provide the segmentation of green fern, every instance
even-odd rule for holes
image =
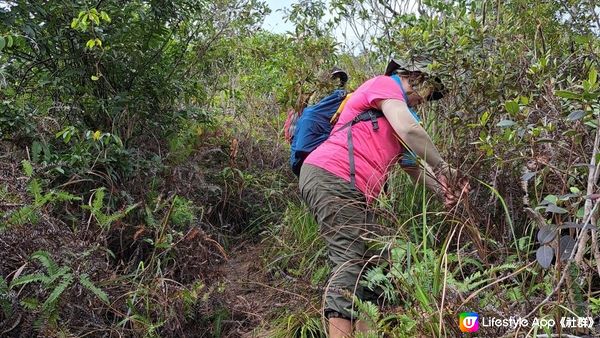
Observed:
[[[108,295],[102,290],[94,285],[92,281],[89,279],[89,275],[87,274],[83,274],[79,276],[79,281],[81,284],[83,286],[91,292],[97,297],[105,303],[107,304],[111,303],[109,301]]]
[[[21,162],[23,169],[23,171],[27,177],[31,177],[33,174],[33,168],[30,162],[26,160],[24,160]]]
[[[508,263],[493,267],[483,271],[478,271],[474,273],[466,278],[461,282],[454,280],[454,282],[460,292],[469,292],[474,290],[483,285],[496,279],[495,273],[500,272],[507,270],[513,270],[517,268],[517,265],[514,263]]]
[[[47,251],[44,251],[40,250],[35,252],[31,255],[31,257],[36,259],[40,261],[40,262],[47,270],[49,275],[55,275],[58,269],[57,265],[52,259]]]
[[[10,282],[10,287],[11,289],[17,286],[22,285],[26,285],[33,282],[40,282],[44,283],[48,280],[47,276],[41,273],[36,273],[34,274],[20,276],[17,278],[13,279],[11,283]]]
[[[70,270],[70,268],[66,266],[64,266],[57,269],[57,270],[52,273],[49,272],[48,279],[44,284],[51,285],[60,278],[68,274]]]
[[[47,251],[40,250],[32,254],[31,258],[39,261],[46,270],[47,274],[41,273],[34,273],[17,277],[12,280],[9,288],[3,287],[7,283],[3,280],[0,280],[0,296],[5,293],[4,289],[11,289],[20,286],[24,286],[33,283],[40,283],[47,290],[52,290],[46,300],[40,306],[40,300],[31,297],[23,299],[21,303],[23,307],[31,311],[39,311],[41,308],[41,317],[35,322],[40,325],[46,320],[50,323],[55,324],[59,318],[57,308],[60,298],[63,294],[72,284],[75,278],[69,266],[58,266]],[[88,275],[84,273],[80,275],[79,280],[80,284],[91,292],[105,303],[110,303],[107,294],[93,284]]]
[[[369,301],[364,301],[353,295],[353,304],[356,309],[351,311],[353,316],[359,319],[368,323],[370,327],[377,327],[380,317],[380,311],[377,305]]]
[[[590,298],[589,300],[589,304],[590,310],[593,315],[597,315],[600,314],[600,298]]]
[[[36,223],[39,217],[36,213],[36,208],[33,206],[27,205],[11,213],[7,223],[10,225],[21,225],[27,223]]]
[[[27,297],[20,301],[20,304],[26,309],[32,311],[34,311],[39,308],[39,300],[35,298],[31,297]]]
[[[397,303],[398,299],[398,293],[391,280],[391,275],[384,273],[383,266],[378,266],[369,270],[365,273],[361,284],[371,290],[375,290],[377,288],[381,289],[386,300],[393,304]]]
[[[43,304],[42,307],[43,311],[51,313],[56,309],[56,305],[57,301],[62,294],[71,284],[73,280],[73,274],[69,273],[62,276],[61,282],[57,285]]]
[[[52,190],[46,193],[43,193],[42,185],[38,179],[32,177],[33,173],[33,169],[30,163],[24,160],[22,163],[24,172],[31,179],[27,187],[27,190],[33,199],[33,204],[24,206],[17,210],[11,213],[8,219],[8,225],[22,225],[28,223],[37,223],[39,219],[38,211],[47,204],[51,204],[57,202],[64,202],[81,200],[79,197],[63,191],[56,191]]]
[[[35,204],[37,205],[42,204],[43,200],[42,191],[41,185],[38,180],[34,178],[31,181],[28,185],[27,189],[30,194],[34,197]]]
[[[94,192],[94,196],[90,205],[81,207],[89,211],[94,217],[97,221],[100,226],[104,228],[108,228],[112,223],[123,218],[131,211],[138,207],[139,203],[134,204],[129,206],[123,211],[117,212],[113,214],[105,214],[102,210],[104,206],[105,188],[101,187]]]
[[[7,283],[5,279],[1,276],[0,277],[0,307],[1,307],[4,314],[4,317],[7,318],[11,317],[12,313],[12,306],[9,295],[9,288]]]
[[[297,312],[295,313],[287,314],[276,320],[276,325],[271,331],[268,336],[274,338],[325,338],[326,334],[321,323],[321,318],[317,313],[307,312]]]

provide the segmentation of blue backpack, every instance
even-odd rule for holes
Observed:
[[[337,89],[314,105],[306,107],[302,112],[296,123],[291,144],[291,150],[290,163],[293,173],[299,176],[301,167],[306,157],[319,145],[327,139],[333,127],[331,120],[339,107],[346,97],[347,93],[344,89]]]
[[[291,148],[290,164],[293,172],[299,177],[301,167],[304,161],[309,154],[328,138],[332,131],[335,119],[332,118],[338,110],[348,94],[344,89],[336,89],[329,95],[325,97],[315,104],[307,107],[303,110],[294,127]],[[348,142],[350,173],[350,184],[353,189],[355,186],[355,174],[351,126],[362,121],[371,121],[373,130],[378,130],[378,118],[384,116],[382,111],[372,109],[361,113],[335,131],[336,132],[348,128]],[[391,76],[398,84],[405,97],[407,97],[398,75]],[[408,161],[415,161],[410,155],[403,157],[403,164]],[[417,121],[419,121],[418,115],[411,109],[409,109]]]

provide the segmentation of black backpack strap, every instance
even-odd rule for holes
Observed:
[[[355,168],[354,155],[354,151],[352,139],[352,127],[348,128],[347,137],[348,150],[349,158],[350,180],[350,186],[354,191],[356,182],[355,175]]]
[[[350,181],[350,185],[351,189],[355,189],[356,180],[355,176],[356,176],[354,156],[354,149],[352,139],[352,130],[351,126],[359,122],[364,121],[371,121],[373,130],[377,131],[379,128],[377,118],[384,116],[382,112],[378,110],[371,109],[356,116],[350,123],[347,134],[348,151],[349,157]],[[343,126],[346,127],[346,125]]]
[[[352,126],[357,123],[364,121],[371,121],[372,126],[373,130],[378,131],[379,127],[377,119],[384,116],[383,112],[379,110],[372,109],[361,113],[356,116],[350,121],[346,123],[342,126],[333,132],[334,133],[347,128],[347,139],[349,159],[350,179],[350,185],[351,189],[355,189],[356,179],[355,180],[356,173],[355,169],[354,152],[354,148],[352,140]]]

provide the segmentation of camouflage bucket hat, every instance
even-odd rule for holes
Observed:
[[[439,100],[445,95],[447,91],[439,77],[435,76],[430,76],[430,71],[427,66],[433,62],[429,59],[423,58],[416,58],[408,61],[392,58],[388,64],[385,71],[385,76],[390,76],[398,71],[413,72],[418,72],[426,75],[426,80],[433,86],[433,90],[426,100]]]

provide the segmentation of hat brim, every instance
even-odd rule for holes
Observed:
[[[391,59],[387,66],[384,74],[387,76],[388,76],[392,75],[395,71],[402,68],[398,60],[394,59]]]
[[[333,69],[335,70],[331,73],[331,77],[334,78],[339,78],[342,84],[344,84],[348,81],[349,77],[347,73],[344,70],[340,69]]]

